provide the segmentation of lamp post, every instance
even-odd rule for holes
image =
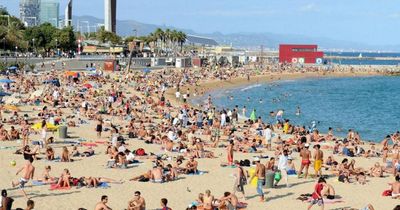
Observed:
[[[15,47],[15,52],[16,62],[17,64],[18,58],[17,52],[18,50],[18,46]]]
[[[35,48],[35,38],[33,38],[32,41],[32,49],[33,53],[35,53],[36,55]]]
[[[4,37],[2,38],[3,44],[3,51],[4,55],[3,55],[5,58],[5,63],[7,63],[7,54],[4,52],[6,52],[5,45],[6,38]]]
[[[55,39],[56,43],[56,48],[57,58],[59,56],[58,49],[58,39]]]

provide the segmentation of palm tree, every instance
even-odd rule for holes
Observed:
[[[180,45],[181,51],[180,49],[181,53],[183,49],[183,45],[186,41],[187,37],[186,33],[185,33],[181,31],[179,31],[178,34],[178,42]]]
[[[154,36],[157,40],[157,43],[161,43],[160,46],[161,44],[161,49],[162,47],[162,42],[163,43],[165,39],[165,35],[164,31],[160,28],[157,28],[155,32],[154,31]],[[158,47],[160,47],[159,45]]]

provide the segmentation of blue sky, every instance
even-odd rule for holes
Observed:
[[[194,30],[202,33],[219,32],[223,33],[246,32],[267,32],[287,34],[298,34],[316,37],[321,37],[379,45],[385,45],[400,44],[400,0],[394,0],[139,0],[118,0],[118,13],[117,18],[121,20],[126,19],[155,24],[162,24]],[[90,15],[100,18],[104,16],[103,0],[74,0],[74,15]],[[1,0],[0,4],[7,7],[12,14],[18,15],[18,0]],[[61,0],[60,13],[63,13],[66,0]]]

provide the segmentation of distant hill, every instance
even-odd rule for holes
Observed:
[[[240,33],[224,34],[217,32],[209,34],[199,33],[189,29],[182,29],[171,26],[165,26],[143,23],[132,20],[117,20],[117,34],[124,36],[136,35],[133,30],[137,30],[138,36],[147,35],[159,28],[165,29],[167,28],[181,30],[188,34],[189,34],[213,38],[219,43],[223,45],[232,45],[236,47],[255,49],[259,49],[262,44],[264,48],[277,49],[280,43],[318,44],[321,49],[332,50],[365,50],[400,51],[400,45],[380,46],[369,45],[362,43],[338,40],[322,37],[311,37],[302,35],[290,34],[262,33]],[[91,26],[104,23],[103,19],[96,18],[91,16],[73,16],[75,28],[77,25],[77,21],[89,21]],[[84,32],[87,32],[87,23],[80,23]],[[94,32],[94,28],[90,29]]]

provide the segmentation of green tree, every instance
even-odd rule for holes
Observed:
[[[56,35],[56,41],[54,38],[52,44],[57,46],[58,47],[63,51],[74,51],[76,48],[77,47],[76,42],[76,37],[72,27],[70,26],[68,27],[66,27],[58,31],[58,32]]]
[[[101,43],[105,43],[109,41],[110,42],[115,45],[115,44],[119,44],[122,43],[122,38],[114,33],[107,31],[106,31],[104,27],[101,27],[99,31],[97,33],[96,39]]]

